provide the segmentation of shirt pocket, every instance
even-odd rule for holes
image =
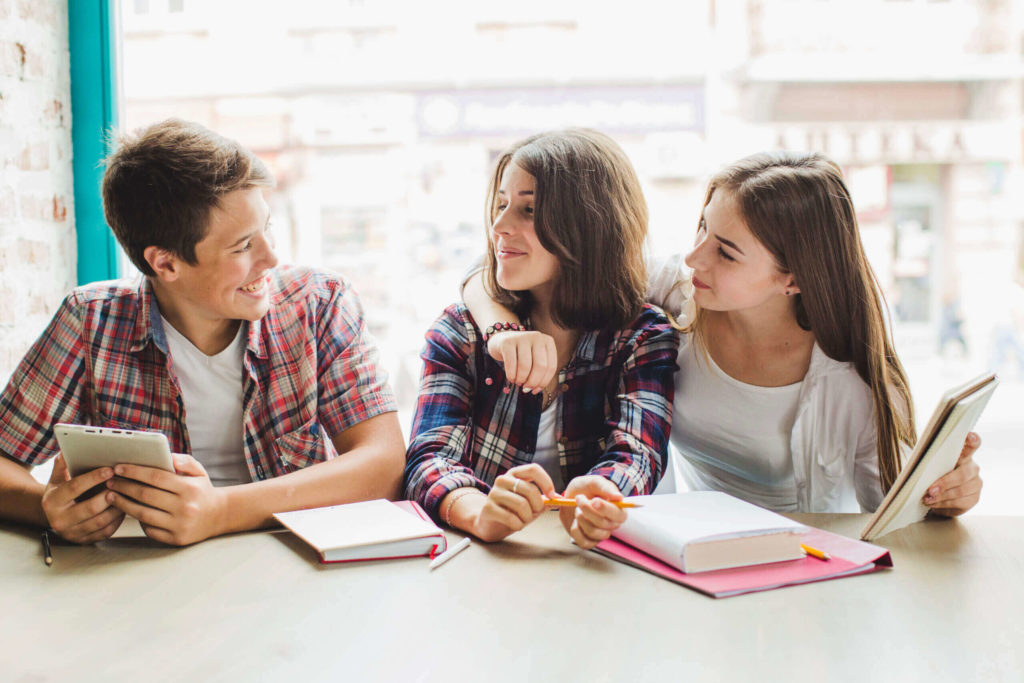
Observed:
[[[284,434],[276,439],[274,444],[277,455],[283,466],[285,472],[295,471],[311,465],[326,461],[333,458],[337,455],[332,442],[320,424],[318,418],[314,417],[299,427]]]

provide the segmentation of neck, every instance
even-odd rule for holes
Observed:
[[[533,306],[530,312],[530,320],[534,329],[552,337],[555,343],[558,359],[559,368],[570,360],[575,349],[575,345],[579,337],[579,330],[562,327],[551,316],[551,302],[550,291],[539,290],[531,290],[533,297]]]
[[[721,327],[738,342],[749,348],[770,347],[791,343],[795,339],[809,338],[813,343],[813,334],[801,328],[796,321],[795,302],[787,297],[776,297],[755,308],[733,311],[715,312],[713,316]]]
[[[226,349],[235,338],[241,322],[240,320],[214,320],[202,317],[189,310],[186,303],[178,301],[177,297],[156,279],[151,279],[151,285],[162,317],[199,350],[210,357]]]

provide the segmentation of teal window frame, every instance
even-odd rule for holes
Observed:
[[[116,18],[117,0],[68,0],[68,21],[71,93],[74,206],[77,252],[77,284],[117,278],[121,273],[121,250],[105,220],[102,206],[101,187],[103,168],[102,161],[108,153],[111,132],[117,129],[119,121],[119,83],[117,75],[118,34]]]

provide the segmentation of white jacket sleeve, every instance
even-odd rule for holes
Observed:
[[[685,266],[683,254],[675,254],[665,258],[652,257],[647,259],[648,281],[647,302],[660,307],[672,316],[680,326],[685,326],[693,320],[694,310],[692,298],[693,289],[689,269]]]

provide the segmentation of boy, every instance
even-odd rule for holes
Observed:
[[[278,266],[261,189],[274,185],[269,172],[249,150],[196,124],[168,119],[127,140],[108,158],[103,184],[105,216],[123,248],[144,277],[138,282],[123,280],[89,284],[73,291],[17,368],[0,400],[0,517],[52,527],[61,537],[80,544],[109,538],[127,514],[137,518],[148,536],[169,544],[184,545],[225,533],[268,526],[275,512],[398,495],[404,461],[404,447],[392,397],[355,293],[340,279],[322,271]],[[131,465],[101,468],[71,479],[59,456],[46,486],[35,481],[29,469],[58,454],[52,426],[60,422],[163,431],[175,453],[175,473]],[[85,500],[76,500],[97,484],[107,488]]]

